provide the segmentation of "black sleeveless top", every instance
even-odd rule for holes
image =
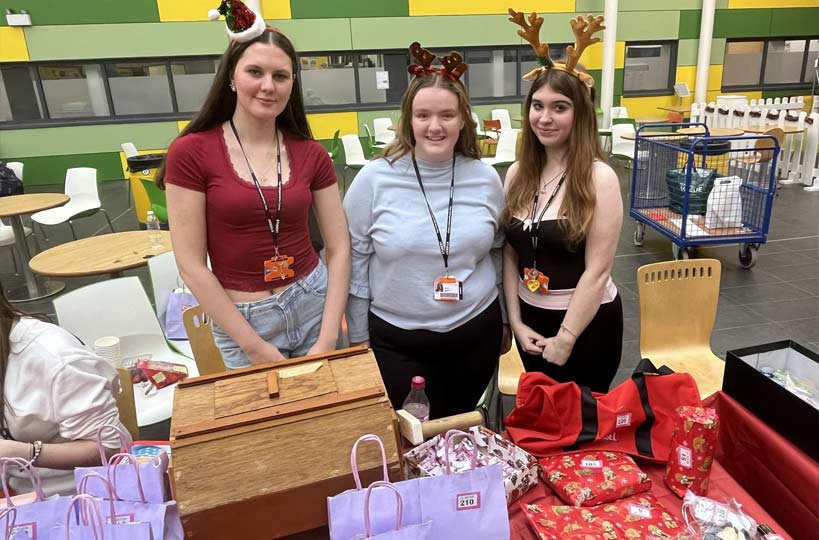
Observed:
[[[537,269],[549,277],[549,288],[555,290],[576,288],[577,284],[585,269],[585,240],[580,243],[574,251],[570,251],[565,245],[565,236],[558,220],[543,220],[540,224],[538,235],[537,262]],[[531,268],[534,261],[531,237],[531,231],[523,231],[523,221],[513,217],[511,225],[507,225],[505,231],[507,240],[518,255],[518,275],[522,276],[524,268]]]

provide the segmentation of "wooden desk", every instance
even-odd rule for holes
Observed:
[[[779,126],[775,124],[767,124],[763,126],[756,125],[754,126],[748,126],[743,128],[746,133],[763,134],[767,131],[774,128],[781,128],[786,135],[791,134],[801,133],[806,128],[799,128],[795,126]]]
[[[686,115],[690,114],[691,107],[682,105],[668,105],[666,106],[658,106],[657,108],[660,110],[679,113]]]
[[[67,195],[58,193],[39,193],[4,197],[0,198],[0,217],[6,217],[10,218],[15,238],[15,246],[22,261],[23,273],[25,280],[25,286],[13,287],[6,292],[7,297],[10,302],[20,302],[44,298],[57,293],[64,289],[65,284],[57,281],[39,280],[33,275],[29,267],[31,255],[26,239],[21,215],[29,214],[63,205],[71,199]]]
[[[708,135],[712,137],[727,136],[739,136],[743,135],[745,131],[739,128],[721,128],[716,127],[708,129]],[[705,135],[705,129],[700,126],[693,126],[695,127],[682,128],[677,130],[676,133],[686,135]]]
[[[34,272],[47,276],[72,277],[106,274],[118,277],[122,271],[146,265],[148,259],[172,249],[170,234],[168,231],[160,231],[163,247],[154,249],[151,244],[148,231],[129,231],[91,237],[63,244],[45,251],[31,259],[30,266]]]
[[[651,116],[641,116],[635,118],[635,122],[638,124],[664,123],[668,123],[667,117]]]

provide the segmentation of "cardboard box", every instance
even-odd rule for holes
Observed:
[[[176,388],[171,429],[174,493],[188,538],[260,540],[283,537],[322,526],[327,523],[326,498],[354,487],[349,452],[356,439],[369,432],[378,435],[384,443],[391,480],[400,479],[397,425],[373,353],[363,346],[324,354],[292,359],[181,381]],[[380,452],[375,445],[366,445],[359,452],[358,463],[364,485],[383,478]]]
[[[728,351],[726,362],[723,390],[816,461],[819,462],[819,438],[816,433],[819,422],[819,410],[765,374],[759,369],[786,370],[793,376],[804,378],[819,387],[819,355],[792,341],[788,340],[763,345]]]

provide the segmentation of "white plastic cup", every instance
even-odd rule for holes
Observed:
[[[97,355],[106,360],[115,368],[119,367],[121,359],[120,344],[120,339],[115,336],[105,336],[97,339],[94,343],[94,350]]]

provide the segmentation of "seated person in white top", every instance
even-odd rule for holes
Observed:
[[[105,425],[121,426],[116,401],[120,387],[117,373],[113,367],[83,346],[77,338],[60,327],[27,315],[14,308],[0,291],[0,397],[5,404],[0,419],[0,457],[17,457],[32,461],[42,479],[43,488],[47,496],[57,493],[68,494],[74,491],[73,467],[100,465],[100,456],[95,439],[98,428]],[[19,493],[32,490],[27,475],[13,466],[8,468],[13,488]],[[106,430],[103,442],[111,456],[118,451],[119,441],[113,430]]]

